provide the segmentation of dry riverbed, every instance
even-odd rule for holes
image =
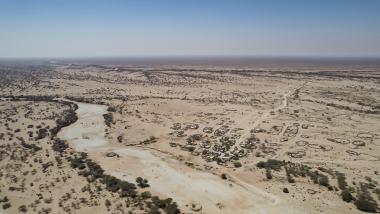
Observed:
[[[36,67],[20,66],[0,67],[1,96],[0,103],[0,205],[6,213],[27,212],[116,213],[146,213],[150,211],[177,213],[177,205],[166,198],[170,197],[178,204],[182,212],[223,213],[277,213],[281,212],[298,213],[354,213],[378,210],[379,190],[380,104],[379,70],[348,71],[337,68],[330,68],[326,71],[315,68],[311,71],[272,71],[206,66],[144,66],[52,64]],[[139,186],[138,177],[148,180],[149,186]],[[78,119],[74,124],[75,114],[73,102],[78,104]],[[56,135],[57,125],[64,128]],[[63,102],[63,96],[71,102]],[[88,153],[88,157],[80,152]]]
[[[279,198],[258,188],[238,180],[234,182],[222,180],[220,177],[204,171],[200,171],[184,165],[178,161],[164,154],[147,149],[135,147],[121,148],[108,143],[104,136],[105,134],[105,128],[103,114],[107,113],[107,107],[100,105],[75,102],[78,106],[77,114],[78,118],[77,122],[63,129],[58,135],[61,138],[66,140],[78,151],[88,153],[90,157],[99,163],[108,173],[125,180],[132,182],[139,176],[146,178],[150,182],[152,192],[167,197],[174,198],[181,208],[185,210],[194,204],[198,207],[202,207],[202,211],[206,213],[267,213],[284,212],[285,209],[289,213],[303,213],[282,202]],[[118,158],[113,158],[105,157],[105,154],[110,152],[117,154]]]

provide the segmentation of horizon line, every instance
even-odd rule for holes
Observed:
[[[130,59],[158,59],[163,58],[161,59],[190,58],[194,58],[194,59],[203,57],[216,59],[219,58],[258,58],[256,59],[262,58],[295,59],[305,58],[306,59],[318,59],[316,58],[323,59],[380,59],[380,55],[242,55],[244,54],[238,55],[233,54],[229,55],[203,54],[177,54],[175,55],[126,55],[104,56],[44,56],[12,56],[8,57],[0,56],[0,60],[52,60],[57,59],[55,60],[62,59],[123,59],[121,58]]]

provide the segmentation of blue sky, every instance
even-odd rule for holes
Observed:
[[[151,56],[184,55],[242,55],[265,56],[380,56],[380,0],[132,0],[20,0],[0,0],[0,57],[59,57],[92,56]]]

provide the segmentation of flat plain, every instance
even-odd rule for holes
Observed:
[[[9,213],[23,212],[32,213],[266,213],[343,213],[378,212],[380,171],[380,70],[371,68],[311,67],[296,69],[286,68],[278,69],[201,65],[130,65],[45,63],[41,64],[2,64],[0,71],[0,212]]]

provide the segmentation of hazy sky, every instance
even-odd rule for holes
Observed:
[[[380,0],[210,0],[89,0],[0,0],[0,57],[40,57],[101,56],[180,55],[255,55],[266,56],[271,55],[346,56],[380,56]]]

